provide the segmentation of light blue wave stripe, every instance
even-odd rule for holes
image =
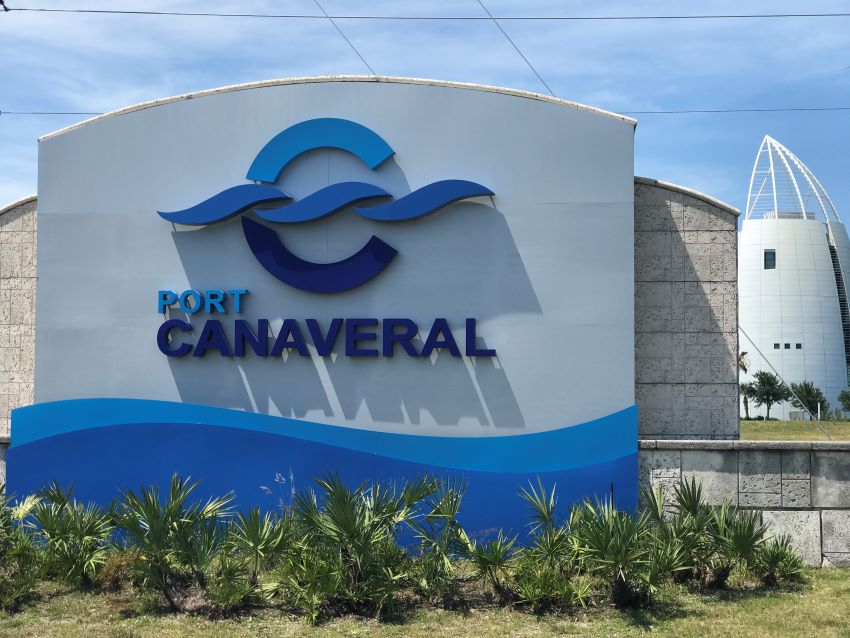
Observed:
[[[286,129],[271,139],[260,151],[250,167],[246,177],[250,180],[274,183],[285,166],[297,156],[308,151],[321,148],[335,148],[347,151],[355,155],[373,170],[395,153],[377,133],[366,127],[353,121],[335,118],[319,118],[301,122]]]
[[[49,437],[92,428],[149,423],[179,424],[186,423],[243,429],[281,435],[412,462],[449,468],[491,472],[546,472],[595,465],[637,453],[637,410],[636,406],[581,424],[539,433],[489,437],[447,437],[377,432],[201,405],[134,399],[104,399],[71,400],[43,403],[12,410],[12,447],[18,447]],[[132,431],[128,429],[128,449],[132,449]]]

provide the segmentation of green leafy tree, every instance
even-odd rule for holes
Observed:
[[[759,371],[754,374],[753,391],[753,398],[754,402],[757,407],[766,406],[766,418],[770,419],[770,410],[772,406],[786,401],[791,398],[791,394],[788,389],[776,375],[770,372],[764,371]]]
[[[845,413],[850,412],[850,389],[844,389],[838,394],[838,399],[841,405],[842,409]]]
[[[750,420],[749,409],[749,401],[755,399],[754,386],[753,382],[746,382],[741,384],[740,385],[740,391],[743,401],[743,405],[745,413],[745,419]]]
[[[830,409],[830,405],[822,391],[809,381],[804,381],[800,383],[791,383],[791,389],[794,396],[790,399],[794,407],[806,409],[812,415],[818,415],[818,403],[820,406],[822,415],[828,415]]]

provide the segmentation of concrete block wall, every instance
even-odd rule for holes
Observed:
[[[0,209],[0,456],[0,481],[4,479],[5,469],[3,443],[8,441],[10,433],[10,410],[33,402],[34,372],[36,252],[37,229],[36,218],[36,197],[30,196]]]
[[[640,438],[691,439],[737,439],[739,434],[737,354],[738,350],[737,235],[738,210],[701,193],[663,182],[635,177],[635,340],[636,392]]]
[[[740,507],[759,511],[764,522],[769,524],[772,534],[788,534],[807,564],[818,566],[850,566],[850,442],[714,441],[642,440],[639,446],[639,481],[642,486],[664,487],[665,501],[672,502],[673,490],[680,481],[694,479],[702,485],[707,501],[714,506],[726,500]]]

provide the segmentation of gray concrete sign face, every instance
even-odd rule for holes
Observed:
[[[149,424],[201,424],[320,446],[298,452],[345,474],[347,461],[326,454],[325,447],[392,460],[391,474],[433,467],[512,478],[551,472],[575,483],[586,469],[593,478],[572,489],[576,497],[618,480],[629,502],[636,477],[636,422],[634,401],[633,124],[623,119],[561,102],[478,88],[402,81],[314,81],[227,90],[160,104],[103,119],[40,141],[35,407],[64,405],[64,425],[29,426],[38,415],[21,412],[13,425],[12,453],[49,444],[57,434],[103,431],[87,445],[130,423],[123,436],[144,448]],[[350,208],[300,225],[265,222],[251,209],[224,222],[197,227],[170,224],[156,213],[188,208],[230,187],[248,183],[245,174],[263,145],[290,126],[318,118],[348,119],[376,132],[396,153],[375,170],[347,151],[325,148],[302,153],[286,166],[275,185],[297,201],[338,182],[367,182],[399,198],[435,181],[466,180],[488,187],[495,195],[465,199],[419,219],[392,223],[368,220]],[[477,347],[496,350],[496,356],[455,356],[441,348],[426,357],[411,357],[398,347],[393,357],[346,357],[344,328],[330,355],[320,357],[303,322],[311,317],[325,330],[334,318],[410,318],[419,327],[418,352],[437,318],[446,318],[463,354],[466,318],[476,319]],[[387,269],[363,285],[334,295],[308,292],[283,284],[257,261],[243,234],[241,217],[262,222],[299,258],[319,263],[336,262],[354,254],[375,235],[399,252]],[[203,356],[166,357],[157,346],[157,331],[166,318],[190,322],[193,333],[171,332],[172,342],[195,343],[207,319],[219,319],[232,346],[235,320],[270,320],[273,341],[285,319],[294,319],[305,336],[309,357],[290,349],[281,356],[224,357],[216,349]],[[240,313],[186,315],[175,304],[164,316],[157,313],[157,290],[246,289]],[[181,428],[176,426],[149,435],[154,442]],[[283,453],[278,464],[281,471],[297,462]],[[244,440],[236,437],[221,449],[238,448]],[[144,478],[118,475],[117,484]],[[179,415],[206,405],[205,414]],[[381,349],[380,327],[377,341],[361,345]],[[162,475],[184,467],[160,467]],[[199,438],[195,453],[210,439]]]

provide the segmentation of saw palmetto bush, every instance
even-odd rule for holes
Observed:
[[[803,561],[792,546],[790,537],[782,535],[771,539],[760,545],[755,555],[752,567],[766,586],[775,586],[781,581],[794,581],[800,578],[803,568]]]
[[[160,494],[159,487],[153,486],[140,488],[139,493],[128,489],[113,508],[112,517],[125,536],[127,543],[138,548],[142,554],[136,564],[141,582],[146,586],[160,592],[175,612],[209,612],[212,604],[207,593],[208,578],[216,561],[221,554],[227,526],[223,518],[231,513],[232,494],[202,502],[189,500],[198,484],[175,475],[166,494]]]
[[[713,533],[716,546],[711,584],[716,587],[725,587],[732,572],[737,566],[745,570],[753,566],[757,556],[767,539],[767,526],[761,523],[759,511],[738,510],[725,503],[714,511]]]
[[[42,574],[42,556],[34,541],[33,535],[24,522],[36,501],[32,498],[25,499],[15,506],[12,498],[6,495],[4,485],[0,483],[0,611],[13,612],[34,595],[36,585]]]
[[[319,489],[295,495],[293,511],[294,524],[301,535],[299,546],[284,563],[279,573],[277,593],[286,601],[303,611],[309,620],[314,621],[335,609],[342,609],[356,613],[381,616],[393,608],[396,594],[410,583],[414,575],[411,557],[398,541],[399,534],[410,527],[414,519],[422,515],[424,501],[439,489],[439,481],[426,477],[402,483],[400,487],[379,483],[363,484],[356,488],[348,487],[339,476],[332,475],[316,481]]]
[[[34,523],[37,541],[43,545],[46,556],[46,567],[51,574],[72,585],[85,590],[91,589],[94,585],[98,571],[107,561],[114,526],[109,513],[93,503],[82,503],[73,498],[73,489],[64,490],[55,482],[41,492],[40,498],[31,513]]]
[[[575,518],[574,533],[588,569],[592,572],[600,575],[610,584],[612,601],[619,607],[637,606],[646,603],[673,574],[687,567],[686,557],[682,540],[654,525],[653,516],[644,509],[632,514],[619,510],[608,500],[594,502],[586,501],[580,508]]]
[[[419,594],[433,603],[441,604],[445,608],[455,608],[464,605],[458,567],[460,560],[469,553],[471,543],[458,518],[466,485],[458,481],[449,480],[440,482],[434,492],[423,500],[424,509],[421,517],[411,517],[410,525],[418,542],[418,554],[413,562],[414,586]]]
[[[579,550],[579,541],[573,530],[578,512],[574,509],[566,521],[559,514],[557,508],[556,485],[548,491],[538,478],[537,484],[519,488],[519,495],[528,504],[530,511],[530,528],[527,546],[518,551],[510,585],[513,590],[517,604],[527,605],[537,614],[553,610],[566,610],[587,605],[593,593],[594,587],[593,579],[586,573],[582,554]]]

